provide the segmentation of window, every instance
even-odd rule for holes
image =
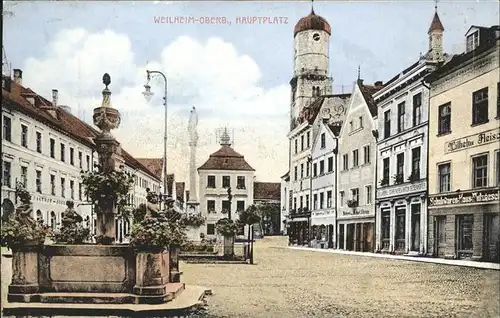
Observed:
[[[56,189],[55,180],[55,175],[50,175],[51,189],[51,195],[55,195],[56,193],[55,187]]]
[[[306,165],[306,177],[309,177],[310,173],[310,165],[308,162]]]
[[[372,186],[370,185],[366,186],[365,186],[366,204],[368,205],[372,203]]]
[[[223,200],[222,203],[222,211],[226,212],[227,213],[230,209],[230,201],[228,200]]]
[[[363,128],[363,117],[360,116],[359,119],[359,128]]]
[[[70,148],[70,164],[73,165],[74,165],[74,148]]]
[[[245,177],[243,176],[238,176],[237,179],[237,189],[244,189],[246,188],[245,183]]]
[[[327,163],[328,167],[328,172],[332,172],[333,170],[333,157],[329,157],[327,160],[328,164]]]
[[[322,191],[319,195],[319,201],[320,199],[319,208],[322,209],[323,209],[324,205],[324,194]]]
[[[305,164],[301,163],[300,170],[300,175],[301,179],[304,178],[304,165]]]
[[[370,146],[368,145],[363,147],[364,160],[364,164],[369,164],[371,160],[370,151]]]
[[[61,183],[61,197],[63,197],[64,199],[65,195],[65,178],[62,178],[60,179]]]
[[[215,235],[215,224],[207,224],[207,235]]]
[[[327,192],[327,208],[331,208],[332,206],[332,191],[330,190],[328,191]]]
[[[353,121],[350,121],[349,124],[349,132],[352,132],[354,129]]]
[[[27,189],[28,184],[27,175],[28,172],[26,171],[28,170],[27,167],[21,166],[21,181],[25,189]]]
[[[389,184],[390,166],[390,158],[384,158],[383,161],[383,168],[382,175],[381,186],[387,185]]]
[[[401,183],[403,182],[404,174],[404,153],[401,153],[397,155],[396,160],[396,183]]]
[[[322,133],[321,136],[321,148],[325,148],[326,146],[326,137],[325,133]]]
[[[12,132],[12,127],[11,118],[6,116],[3,116],[3,138],[8,141],[10,142],[12,138],[11,134]]]
[[[91,170],[90,169],[90,157],[88,154],[86,157],[87,171]]]
[[[318,199],[318,194],[315,193],[313,196],[313,209],[315,210],[317,209]]]
[[[391,112],[390,110],[386,110],[388,111],[384,112],[384,138],[389,138],[391,133]]]
[[[478,31],[477,31],[467,36],[466,43],[466,51],[469,52],[474,50],[479,44],[479,36]]]
[[[245,201],[239,200],[237,202],[237,211],[244,211],[245,209]]]
[[[421,149],[422,148],[418,147],[412,149],[412,171],[411,176],[412,180],[410,181],[415,181],[420,179],[420,169],[421,153]]]
[[[21,145],[24,147],[28,147],[28,127],[24,125],[21,125]]]
[[[323,175],[324,173],[324,160],[321,160],[319,163],[319,171],[320,175]]]
[[[295,154],[299,153],[298,152],[298,139],[295,139],[294,142],[295,150]]]
[[[473,243],[472,237],[473,235],[473,217],[472,213],[467,215],[457,215],[457,222],[458,236],[457,234],[458,242],[457,251],[459,255],[457,256],[460,258],[466,257],[472,255]]]
[[[207,200],[207,209],[208,213],[214,213],[215,211],[215,200]]]
[[[419,125],[422,121],[422,93],[420,93],[413,96],[413,126],[415,126]]]
[[[359,189],[357,188],[353,188],[355,189],[351,189],[351,199],[354,201],[359,203]]]
[[[229,188],[230,186],[230,176],[223,176],[222,179],[222,187],[225,188]]]
[[[414,251],[419,251],[420,247],[420,219],[421,205],[419,204],[412,204],[411,207],[411,250]]]
[[[79,150],[78,155],[79,167],[81,170],[83,165],[82,160],[83,162],[82,157],[82,152],[80,151]]]
[[[310,207],[309,196],[308,194],[305,196],[306,200],[305,206],[308,210]]]
[[[307,149],[308,148],[310,147],[310,133],[309,130],[306,134]]]
[[[78,190],[78,197],[81,202],[82,200],[82,185],[83,184],[79,183]],[[130,195],[128,202],[130,205],[131,201],[130,203],[131,199],[131,196]]]
[[[211,175],[207,177],[207,188],[215,188],[216,186],[215,176]]]
[[[473,158],[473,188],[487,187],[488,182],[488,155],[484,155],[478,156]]]
[[[301,151],[305,150],[304,149],[304,145],[305,147],[304,142],[304,135],[301,135]]]
[[[303,200],[303,196],[300,196],[299,199],[300,204],[299,205],[302,210],[303,207],[303,202],[304,204]]]
[[[343,207],[344,205],[345,194],[344,191],[340,191],[340,206]]]
[[[498,186],[500,183],[500,151],[497,151],[496,154],[496,180]]]
[[[354,150],[353,151],[353,167],[357,167],[359,164],[359,158],[358,149]]]
[[[65,162],[65,146],[62,142],[60,145],[60,160],[63,162]]]
[[[390,221],[390,210],[383,209],[381,217],[382,241],[382,249],[385,250],[389,249],[390,243],[390,226],[391,228]]]
[[[297,197],[293,198],[293,210],[296,210],[297,206],[297,198],[295,198]]]
[[[497,85],[497,113],[496,118],[500,118],[500,82],[498,82]]]
[[[294,180],[298,180],[298,168],[296,165],[294,168]]]
[[[3,183],[2,181],[3,186],[5,186],[10,188],[11,186],[11,163],[9,162],[3,161]]]
[[[313,166],[313,176],[316,177],[317,175],[317,163],[314,163]]]
[[[348,154],[344,154],[343,157],[343,168],[344,172],[346,170],[348,170]]]
[[[448,103],[440,106],[439,107],[438,131],[438,135],[447,133],[451,132],[451,103]]]
[[[55,158],[55,140],[52,138],[50,138],[50,156],[51,158]]]
[[[404,131],[405,125],[404,126],[405,116],[405,102],[401,102],[403,103],[398,104],[398,133]]]
[[[36,150],[38,153],[42,153],[42,136],[41,132],[36,132]]]
[[[482,124],[488,122],[488,87],[487,87],[473,93],[472,98],[472,124],[477,125]]]
[[[42,174],[40,170],[36,170],[36,192],[41,193],[42,193]]]
[[[70,180],[70,195],[71,199],[74,199],[74,181],[72,180]]]
[[[439,188],[439,192],[447,192],[451,191],[451,181],[450,177],[451,171],[451,164],[449,163],[446,163],[438,165]]]

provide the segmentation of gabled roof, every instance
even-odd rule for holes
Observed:
[[[254,182],[254,200],[280,200],[281,198],[281,184],[279,183],[265,182]]]
[[[331,98],[338,98],[345,99],[350,97],[352,95],[349,93],[345,94],[335,94],[323,95],[318,97],[309,105],[304,107],[301,112],[300,116],[302,121],[307,120],[309,125],[313,124],[317,117],[326,99]]]
[[[203,165],[198,168],[198,170],[225,170],[248,171],[256,171],[245,161],[244,156],[238,153],[228,145],[222,145],[222,147],[217,151],[211,154],[208,159]]]
[[[357,84],[364,99],[367,105],[369,110],[372,117],[376,117],[377,115],[378,108],[373,98],[373,95],[384,87],[383,85],[378,86],[370,85],[366,85],[364,84],[360,81],[359,80]]]

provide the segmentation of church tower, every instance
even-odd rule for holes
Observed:
[[[313,9],[309,15],[300,19],[294,29],[294,75],[290,82],[291,88],[291,130],[296,126],[300,112],[304,107],[308,105],[318,96],[332,93],[332,79],[328,76],[329,70],[329,41],[331,33],[331,28],[328,22],[320,16],[316,15]]]
[[[429,39],[429,51],[427,56],[429,62],[440,62],[444,60],[443,45],[443,36],[444,28],[440,20],[437,10],[437,3],[435,9],[435,13],[432,21],[428,31]]]

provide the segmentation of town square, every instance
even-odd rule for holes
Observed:
[[[101,2],[31,2],[3,1],[2,88],[1,308],[3,317],[496,317],[500,314],[500,33],[498,4],[493,1],[461,2],[316,2],[191,2],[187,1]]]

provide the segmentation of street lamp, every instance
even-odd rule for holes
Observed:
[[[162,72],[158,71],[152,71],[146,70],[147,74],[147,83],[144,85],[145,91],[142,93],[148,103],[154,94],[151,90],[151,86],[149,84],[150,79],[152,75],[160,75],[164,80],[164,98],[163,96],[164,101],[163,106],[164,104],[164,145],[163,162],[164,160],[163,171],[164,176],[163,185],[164,206],[166,210],[166,200],[168,196],[167,181],[167,98],[168,82],[166,76]]]

